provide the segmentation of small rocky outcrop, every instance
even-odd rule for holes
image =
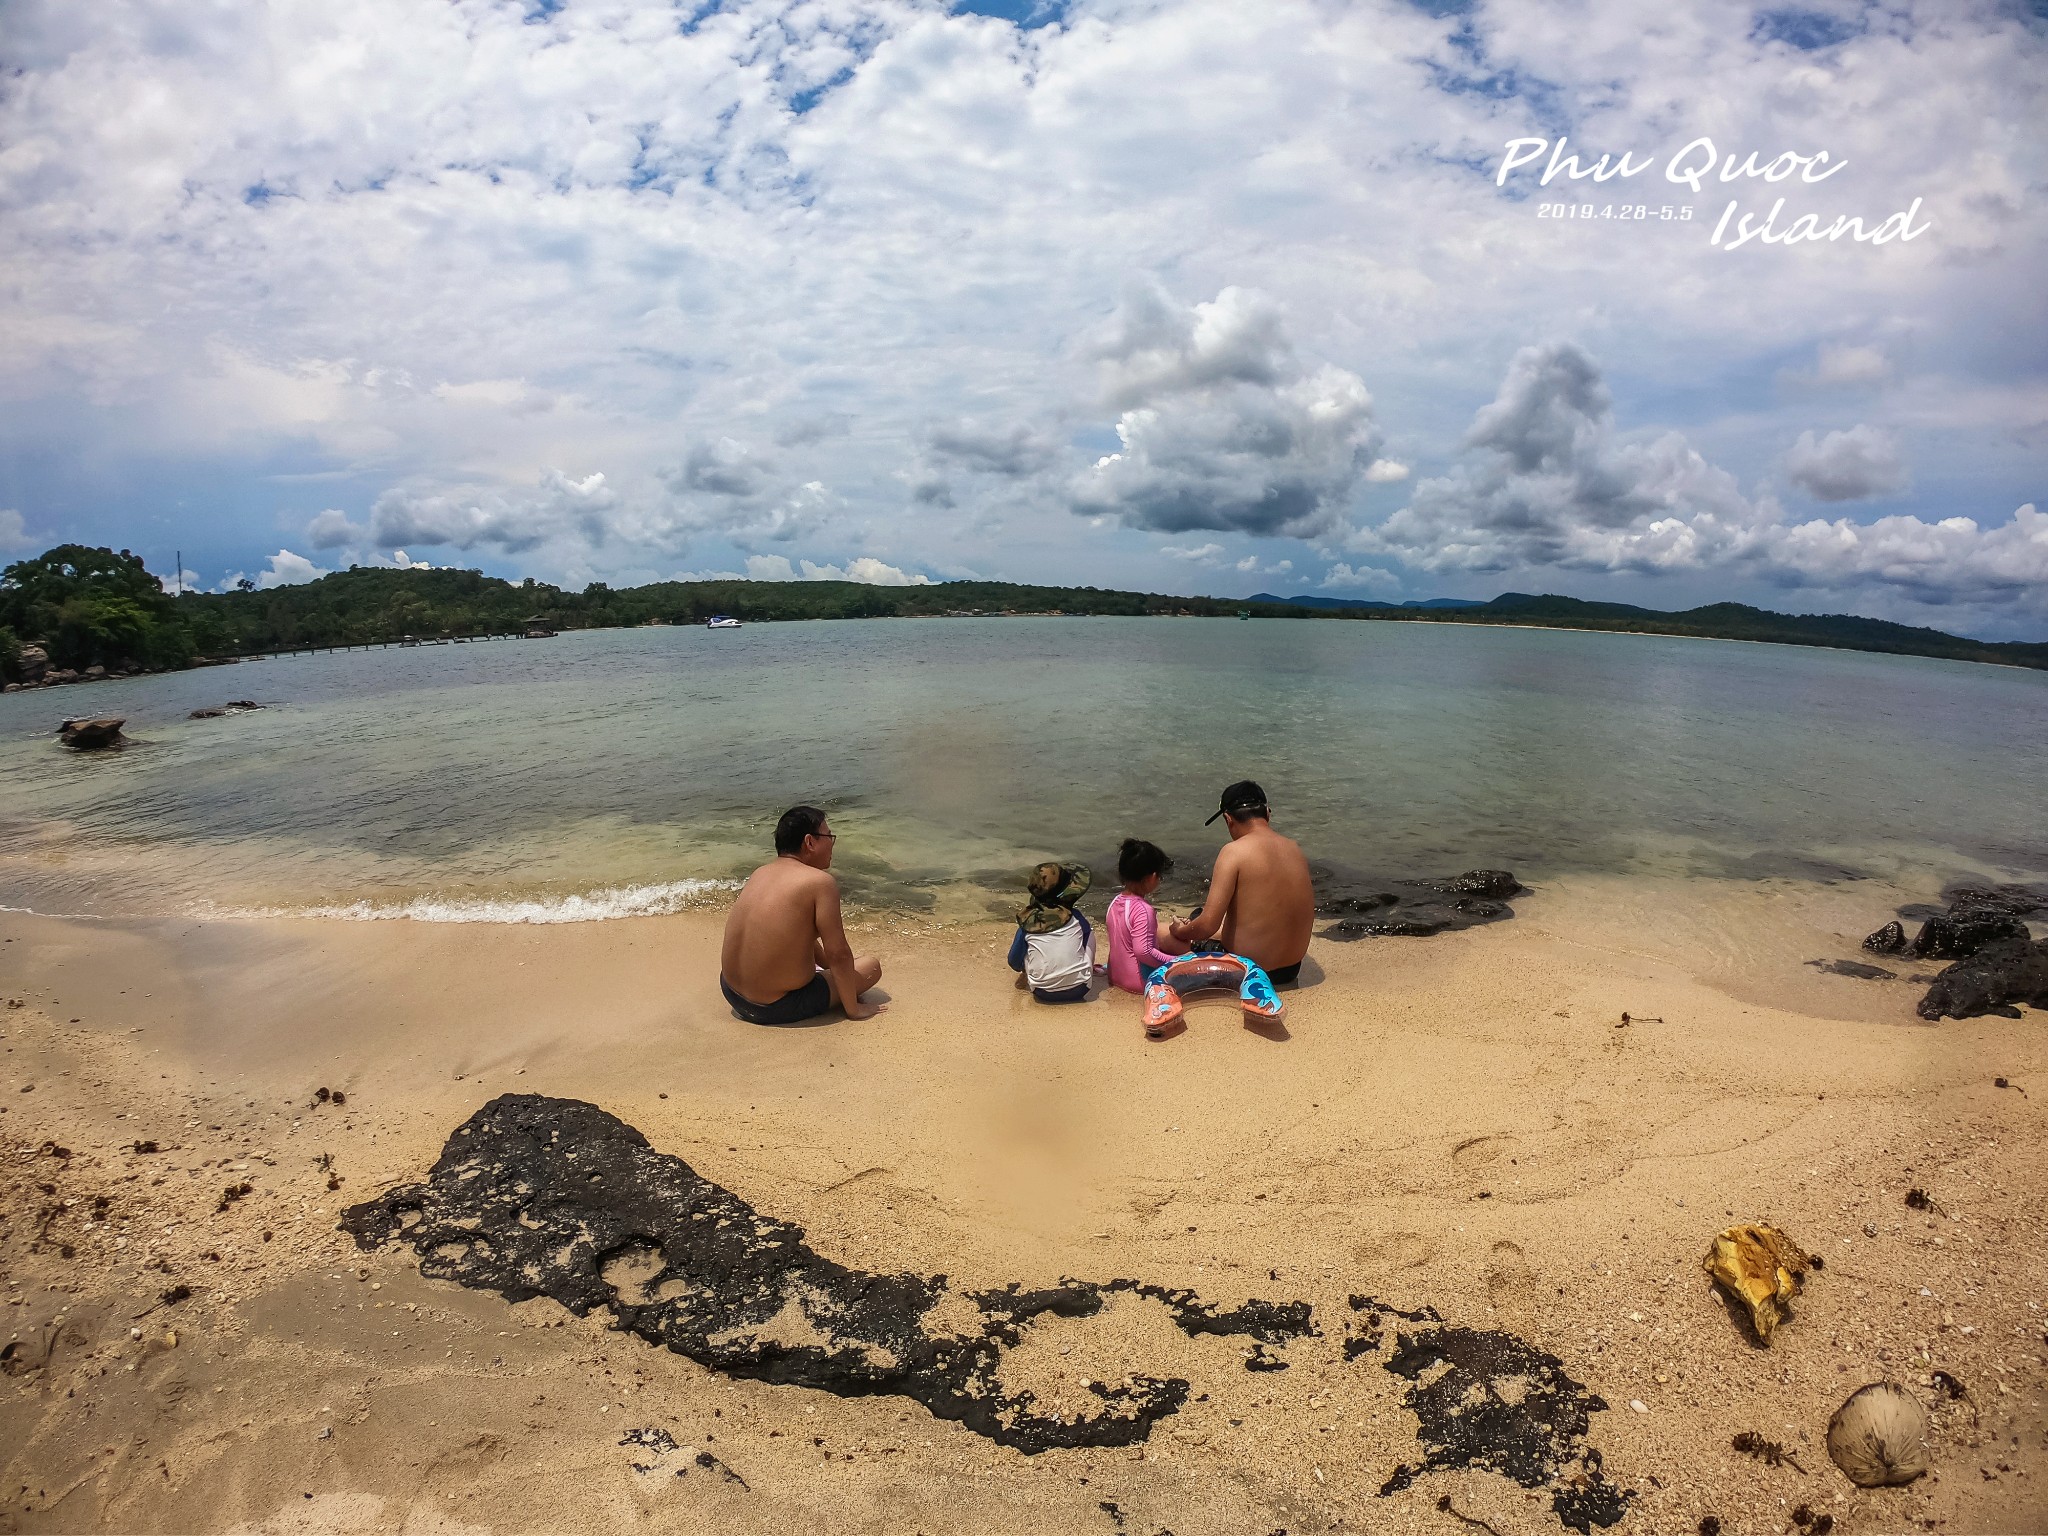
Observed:
[[[223,706],[197,709],[190,712],[188,718],[193,720],[219,718],[232,714],[262,709],[264,705],[252,700],[227,701]]]
[[[64,720],[57,730],[63,746],[80,751],[101,750],[125,745],[126,739],[122,733],[125,717],[98,717]]]
[[[2048,919],[2048,885],[1962,883],[1943,889],[1943,905],[1918,904],[1900,908],[1900,916],[1921,921],[1919,932],[1908,943],[1902,921],[1891,921],[1862,941],[1869,952],[1956,961],[1938,974],[1916,1010],[1926,1019],[1965,1018],[1989,1014],[2016,1017],[2019,1003],[2048,1008],[2048,940],[2034,940],[2027,919]],[[1840,961],[1824,968],[1855,975]]]
[[[17,665],[24,683],[35,684],[44,681],[50,669],[48,654],[42,645],[31,643],[22,646],[18,654]]]
[[[1384,936],[1420,937],[1461,930],[1514,916],[1508,899],[1527,892],[1510,871],[1478,870],[1440,879],[1414,879],[1379,882],[1379,888],[1360,894],[1327,895],[1316,904],[1317,915],[1336,919],[1319,936],[1337,942]]]
[[[1921,1017],[1936,1021],[1945,1016],[1960,1019],[1988,1015],[2019,1019],[2019,1004],[2048,1010],[2048,939],[2037,940],[2021,937],[1996,940],[1940,972],[1916,1009]]]

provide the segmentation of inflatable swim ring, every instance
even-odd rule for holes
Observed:
[[[1149,973],[1143,997],[1143,1017],[1147,1039],[1161,1040],[1183,1016],[1185,996],[1193,992],[1231,986],[1238,991],[1247,1022],[1281,1020],[1285,1009],[1264,969],[1246,957],[1225,953],[1197,953],[1185,955]]]

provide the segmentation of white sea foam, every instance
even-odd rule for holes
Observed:
[[[427,923],[548,925],[664,915],[707,905],[739,889],[739,881],[692,879],[653,884],[617,887],[547,898],[464,898],[424,895],[399,903],[362,902],[301,908],[271,908],[207,914],[226,917],[288,917],[352,921],[408,920]]]

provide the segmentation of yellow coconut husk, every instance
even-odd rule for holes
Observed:
[[[1712,1279],[1746,1308],[1758,1341],[1767,1346],[1787,1304],[1802,1291],[1804,1274],[1816,1265],[1810,1256],[1781,1231],[1759,1223],[1730,1227],[1715,1237],[1704,1264]]]

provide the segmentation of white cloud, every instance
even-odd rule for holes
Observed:
[[[369,541],[370,528],[352,522],[345,513],[336,509],[326,509],[316,514],[306,525],[304,533],[312,548],[321,549],[363,546]]]
[[[28,536],[25,520],[18,509],[0,509],[0,551],[10,552],[26,550],[33,542]]]
[[[1196,546],[1160,546],[1159,553],[1172,559],[1200,564],[1213,565],[1220,563],[1218,558],[1225,553],[1223,545],[1211,542]]]
[[[1019,423],[1005,427],[961,421],[934,427],[928,435],[929,446],[936,455],[955,462],[968,470],[1012,478],[1032,475],[1052,464],[1057,446],[1037,430]]]
[[[2004,611],[2048,618],[2048,517],[2027,503],[2006,523],[1986,528],[1968,517],[1790,522],[1768,491],[1745,497],[1732,476],[1708,462],[1676,432],[1625,439],[1614,429],[1610,394],[1598,368],[1580,348],[1561,343],[1518,351],[1495,400],[1478,412],[1465,439],[1479,459],[1417,486],[1410,504],[1350,541],[1359,551],[1395,555],[1422,569],[1496,571],[1543,568],[1664,575],[1707,572],[1828,597],[1899,616],[1920,608],[1971,608],[1979,621]],[[1832,464],[1873,452],[1872,437],[1851,438],[1853,449]]]
[[[1830,502],[1865,499],[1906,490],[1911,479],[1896,443],[1889,436],[1862,423],[1845,431],[1832,431],[1817,440],[1814,431],[1804,431],[1786,455],[1784,465],[1788,479],[1814,499]]]
[[[1364,477],[1367,483],[1376,484],[1396,483],[1407,479],[1411,472],[1410,466],[1393,460],[1377,459],[1367,467]]]
[[[1387,570],[1366,565],[1355,566],[1341,562],[1331,566],[1319,585],[1324,589],[1355,591],[1388,598],[1397,597],[1404,589],[1400,578]]]
[[[1296,359],[1277,303],[1260,293],[1226,286],[1213,301],[1182,309],[1152,284],[1129,291],[1099,348],[1105,401],[1125,407],[1115,425],[1122,449],[1101,459],[1074,483],[1074,505],[1081,513],[1112,514],[1129,526],[1167,532],[1209,530],[1301,537],[1323,535],[1338,525],[1378,443],[1371,399],[1358,375],[1328,364],[1309,370]]]
[[[1076,3],[1060,25],[1027,31],[926,0],[727,0],[689,24],[643,0],[169,6],[161,0],[12,0],[0,36],[0,441],[12,502],[36,526],[89,531],[109,544],[148,544],[167,481],[224,485],[344,474],[373,511],[361,549],[396,539],[543,573],[733,562],[755,548],[917,549],[920,562],[1072,580],[1084,539],[1087,580],[1142,582],[1160,535],[1302,534],[1337,544],[1362,501],[1376,517],[1398,466],[1371,458],[1383,426],[1419,462],[1438,463],[1516,345],[1563,322],[1719,467],[1666,462],[1667,510],[1698,539],[1714,473],[1754,484],[1800,427],[1755,402],[1790,357],[1811,387],[1884,388],[1868,424],[1910,436],[1918,492],[1940,509],[2010,507],[2031,494],[2043,377],[2029,329],[2048,219],[2023,124],[2043,119],[2048,39],[2016,6],[1912,0],[1855,12],[1853,36],[1807,52],[1726,5],[1666,7],[1646,29],[1640,0],[1587,0],[1571,9],[1307,0]],[[1665,151],[1702,132],[1733,153],[1826,146],[1847,171],[1788,193],[1789,210],[1878,216],[1924,194],[1936,233],[1912,244],[1715,253],[1705,239],[1725,195],[1761,211],[1747,182],[1693,200],[1651,171],[1627,189],[1697,207],[1686,224],[1546,221],[1490,174],[1506,138],[1563,129],[1588,153]],[[271,507],[210,512],[208,564],[251,563],[278,535]],[[1641,441],[1611,432],[1608,463],[1650,485]],[[1097,345],[1087,332],[1135,275],[1140,286]],[[1480,521],[1480,547],[1444,558],[1484,558],[1511,530]]]
[[[1875,345],[1856,345],[1828,342],[1820,344],[1816,365],[1810,373],[1798,377],[1798,381],[1818,387],[1850,388],[1885,383],[1893,377],[1893,366],[1883,349]]]
[[[872,557],[863,556],[853,559],[844,567],[816,564],[808,560],[800,562],[805,580],[836,580],[883,586],[931,585],[929,576],[910,573]]]
[[[306,583],[332,573],[315,565],[312,561],[287,549],[281,549],[269,558],[267,568],[256,573],[252,583],[259,590]],[[249,578],[243,571],[232,571],[222,578],[215,590],[230,591]]]
[[[931,585],[929,576],[910,573],[873,557],[860,556],[842,566],[801,559],[793,564],[789,558],[779,555],[754,555],[745,559],[747,579],[759,581],[828,580],[887,586]],[[678,579],[712,579],[683,577]]]
[[[395,488],[380,495],[371,508],[370,536],[380,548],[390,549],[402,544],[433,546],[450,545],[464,550],[492,545],[510,554],[530,550],[552,538],[579,534],[591,544],[602,543],[607,533],[607,517],[620,503],[602,472],[576,480],[550,468],[531,489],[516,491],[478,487],[439,490]]]

